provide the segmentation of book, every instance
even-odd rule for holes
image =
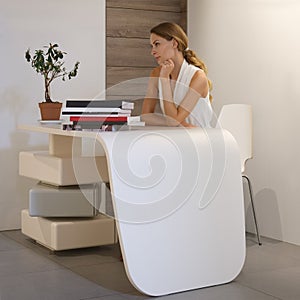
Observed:
[[[99,108],[94,108],[86,107],[88,108],[80,107],[73,107],[71,108],[63,108],[62,111],[62,115],[81,114],[100,114],[104,113],[109,114],[107,113],[116,114],[123,114],[130,115],[132,111],[128,109],[116,108],[107,107]]]
[[[77,100],[66,100],[66,107],[69,108],[73,107],[88,108],[118,108],[127,109],[131,110],[134,109],[134,103],[132,102],[127,101],[123,100],[83,100],[79,99]]]
[[[105,117],[105,118],[110,117],[130,117],[130,114],[115,113],[111,114],[103,113],[73,113],[75,114],[65,115],[64,116],[64,120],[68,119],[70,122],[70,118],[73,117]]]
[[[126,125],[127,123],[128,122],[120,121],[106,121],[102,122],[86,121],[74,121],[73,123],[73,127],[75,127],[78,129],[101,129],[106,126],[117,125]]]
[[[127,125],[130,126],[145,126],[145,122],[143,121],[141,121],[141,117],[139,116],[130,116],[132,117],[128,117],[127,120]]]
[[[77,122],[102,122],[100,123],[107,122],[127,122],[127,116],[111,116],[107,117],[99,116],[71,116],[70,119],[70,121]]]

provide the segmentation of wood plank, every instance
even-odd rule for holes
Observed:
[[[124,37],[131,38],[129,37],[149,38],[151,28],[162,22],[174,22],[180,24],[182,23],[182,14],[177,12],[161,12],[148,10],[146,11],[138,11],[130,9],[111,8],[107,8],[107,26],[106,30],[109,37]]]
[[[149,81],[148,77],[139,77],[141,78],[130,79],[132,80],[123,81],[106,89],[106,94],[115,95],[131,95],[140,97],[144,98],[147,90],[148,82]]]
[[[180,11],[183,12],[187,12],[187,0],[179,0],[180,2]]]
[[[108,68],[113,66],[118,67],[129,67],[133,66],[144,67],[152,67],[156,66],[156,63],[150,52],[151,50],[150,46],[149,39],[127,38],[115,38],[107,37],[106,42],[106,47],[107,59],[106,63]]]
[[[108,88],[121,82],[137,78],[145,77],[149,76],[152,69],[153,68],[148,68],[128,67],[107,67],[106,75],[107,75],[106,85],[107,87]]]
[[[146,0],[131,0],[127,1],[121,0],[107,0],[106,3],[106,7],[115,7],[131,9],[149,10],[162,11],[167,11],[180,12],[181,6],[181,0],[150,0],[152,1]]]
[[[181,11],[181,18],[178,24],[182,27],[185,32],[187,32],[187,0],[182,0],[180,1]]]

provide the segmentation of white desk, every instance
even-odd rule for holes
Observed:
[[[146,294],[155,296],[220,284],[232,281],[239,273],[244,263],[245,255],[245,229],[242,184],[239,153],[236,142],[228,132],[217,129],[203,130],[199,128],[191,129],[152,127],[126,131],[97,133],[93,132],[68,131],[42,126],[20,126],[21,129],[50,134],[49,152],[55,155],[70,155],[72,146],[72,138],[79,140],[83,137],[91,138],[101,145],[106,156],[114,210],[121,249],[125,267],[129,280],[140,291]],[[73,155],[80,155],[80,149],[73,150]]]

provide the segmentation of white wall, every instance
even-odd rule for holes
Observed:
[[[300,122],[300,2],[296,0],[204,0],[199,1],[188,0],[188,29],[191,49],[195,49],[208,65],[210,77],[214,85],[214,106],[217,114],[223,104],[234,103],[247,103],[253,105],[254,119],[254,159],[247,162],[247,172],[252,179],[258,216],[262,235],[300,245],[300,186],[299,182]],[[253,231],[252,213],[247,203],[247,227],[249,231]]]
[[[26,1],[10,0],[0,0],[0,101],[1,105],[0,116],[1,135],[0,146],[0,230],[20,228],[20,210],[28,206],[28,190],[36,182],[18,175],[18,153],[22,150],[47,148],[47,136],[17,130],[17,125],[36,122],[40,118],[37,103],[43,100],[43,84],[42,77],[36,73],[25,60],[24,54],[28,47],[34,50],[42,47],[50,42],[57,42],[62,49],[67,52],[66,59],[66,67],[71,69],[76,60],[80,61],[78,76],[70,81],[63,82],[58,79],[53,83],[51,96],[56,100],[63,101],[67,98],[92,98],[104,91],[105,85],[105,0],[30,0]]]

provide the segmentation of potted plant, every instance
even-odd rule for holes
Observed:
[[[52,101],[50,94],[50,86],[53,80],[57,78],[61,77],[64,82],[67,77],[70,80],[77,75],[79,65],[79,61],[75,63],[73,70],[69,71],[66,70],[63,59],[66,52],[61,51],[58,44],[53,44],[49,43],[49,46],[44,46],[45,50],[41,49],[35,50],[34,55],[32,56],[29,48],[25,53],[25,57],[27,62],[31,63],[32,68],[38,73],[42,75],[44,79],[45,97],[45,101],[39,103],[41,114],[41,120],[59,120],[61,111],[62,103],[57,101]]]

